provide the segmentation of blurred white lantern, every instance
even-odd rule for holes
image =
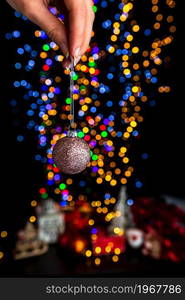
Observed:
[[[60,211],[53,199],[49,198],[49,199],[43,201],[41,205],[39,206],[37,211],[38,213],[38,235],[39,239],[48,243],[56,243],[58,239],[59,234],[63,233],[65,229],[65,225],[64,214]]]

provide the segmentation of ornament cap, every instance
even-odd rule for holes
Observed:
[[[69,130],[67,133],[67,137],[77,137],[77,131],[75,130]]]

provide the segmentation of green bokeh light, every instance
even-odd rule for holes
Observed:
[[[66,184],[62,183],[59,185],[60,190],[64,190],[66,188]]]
[[[66,98],[66,102],[67,104],[71,104],[71,98]]]
[[[107,137],[108,134],[107,131],[102,131],[101,134],[102,137]]]
[[[97,11],[97,6],[93,5],[93,6],[92,8],[95,14]]]
[[[79,138],[83,138],[84,137],[84,133],[81,131],[80,132],[79,131],[77,135]]]
[[[44,44],[43,47],[44,52],[45,51],[49,51],[50,47],[48,44]]]
[[[92,160],[97,160],[98,159],[98,155],[94,154],[92,156]]]
[[[44,193],[40,196],[44,199],[47,199],[48,197],[48,193]]]

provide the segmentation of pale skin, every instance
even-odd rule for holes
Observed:
[[[16,10],[20,12],[30,19],[34,23],[38,25],[41,29],[45,31],[52,41],[56,42],[65,56],[63,63],[63,67],[69,67],[71,62],[70,59],[71,56],[74,60],[75,65],[79,61],[81,56],[84,54],[88,47],[91,37],[92,30],[94,19],[94,13],[92,9],[93,1],[91,0],[7,0],[8,3]],[[52,6],[56,7],[58,11],[62,12],[65,17],[64,24],[55,16],[50,13],[48,6]]]

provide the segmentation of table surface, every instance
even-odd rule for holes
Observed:
[[[60,248],[59,246],[54,245],[49,247],[49,251],[43,255],[26,259],[16,261],[11,258],[0,265],[0,276],[3,277],[51,277],[81,277],[85,276],[104,277],[167,277],[185,277],[185,262],[178,263],[174,263],[170,261],[162,261],[153,259],[148,257],[142,256],[140,252],[135,250],[130,249],[121,255],[118,263],[114,263],[111,261],[111,257],[106,256],[102,257],[102,263],[97,267],[90,259],[88,260],[81,256],[77,256],[73,253]]]

